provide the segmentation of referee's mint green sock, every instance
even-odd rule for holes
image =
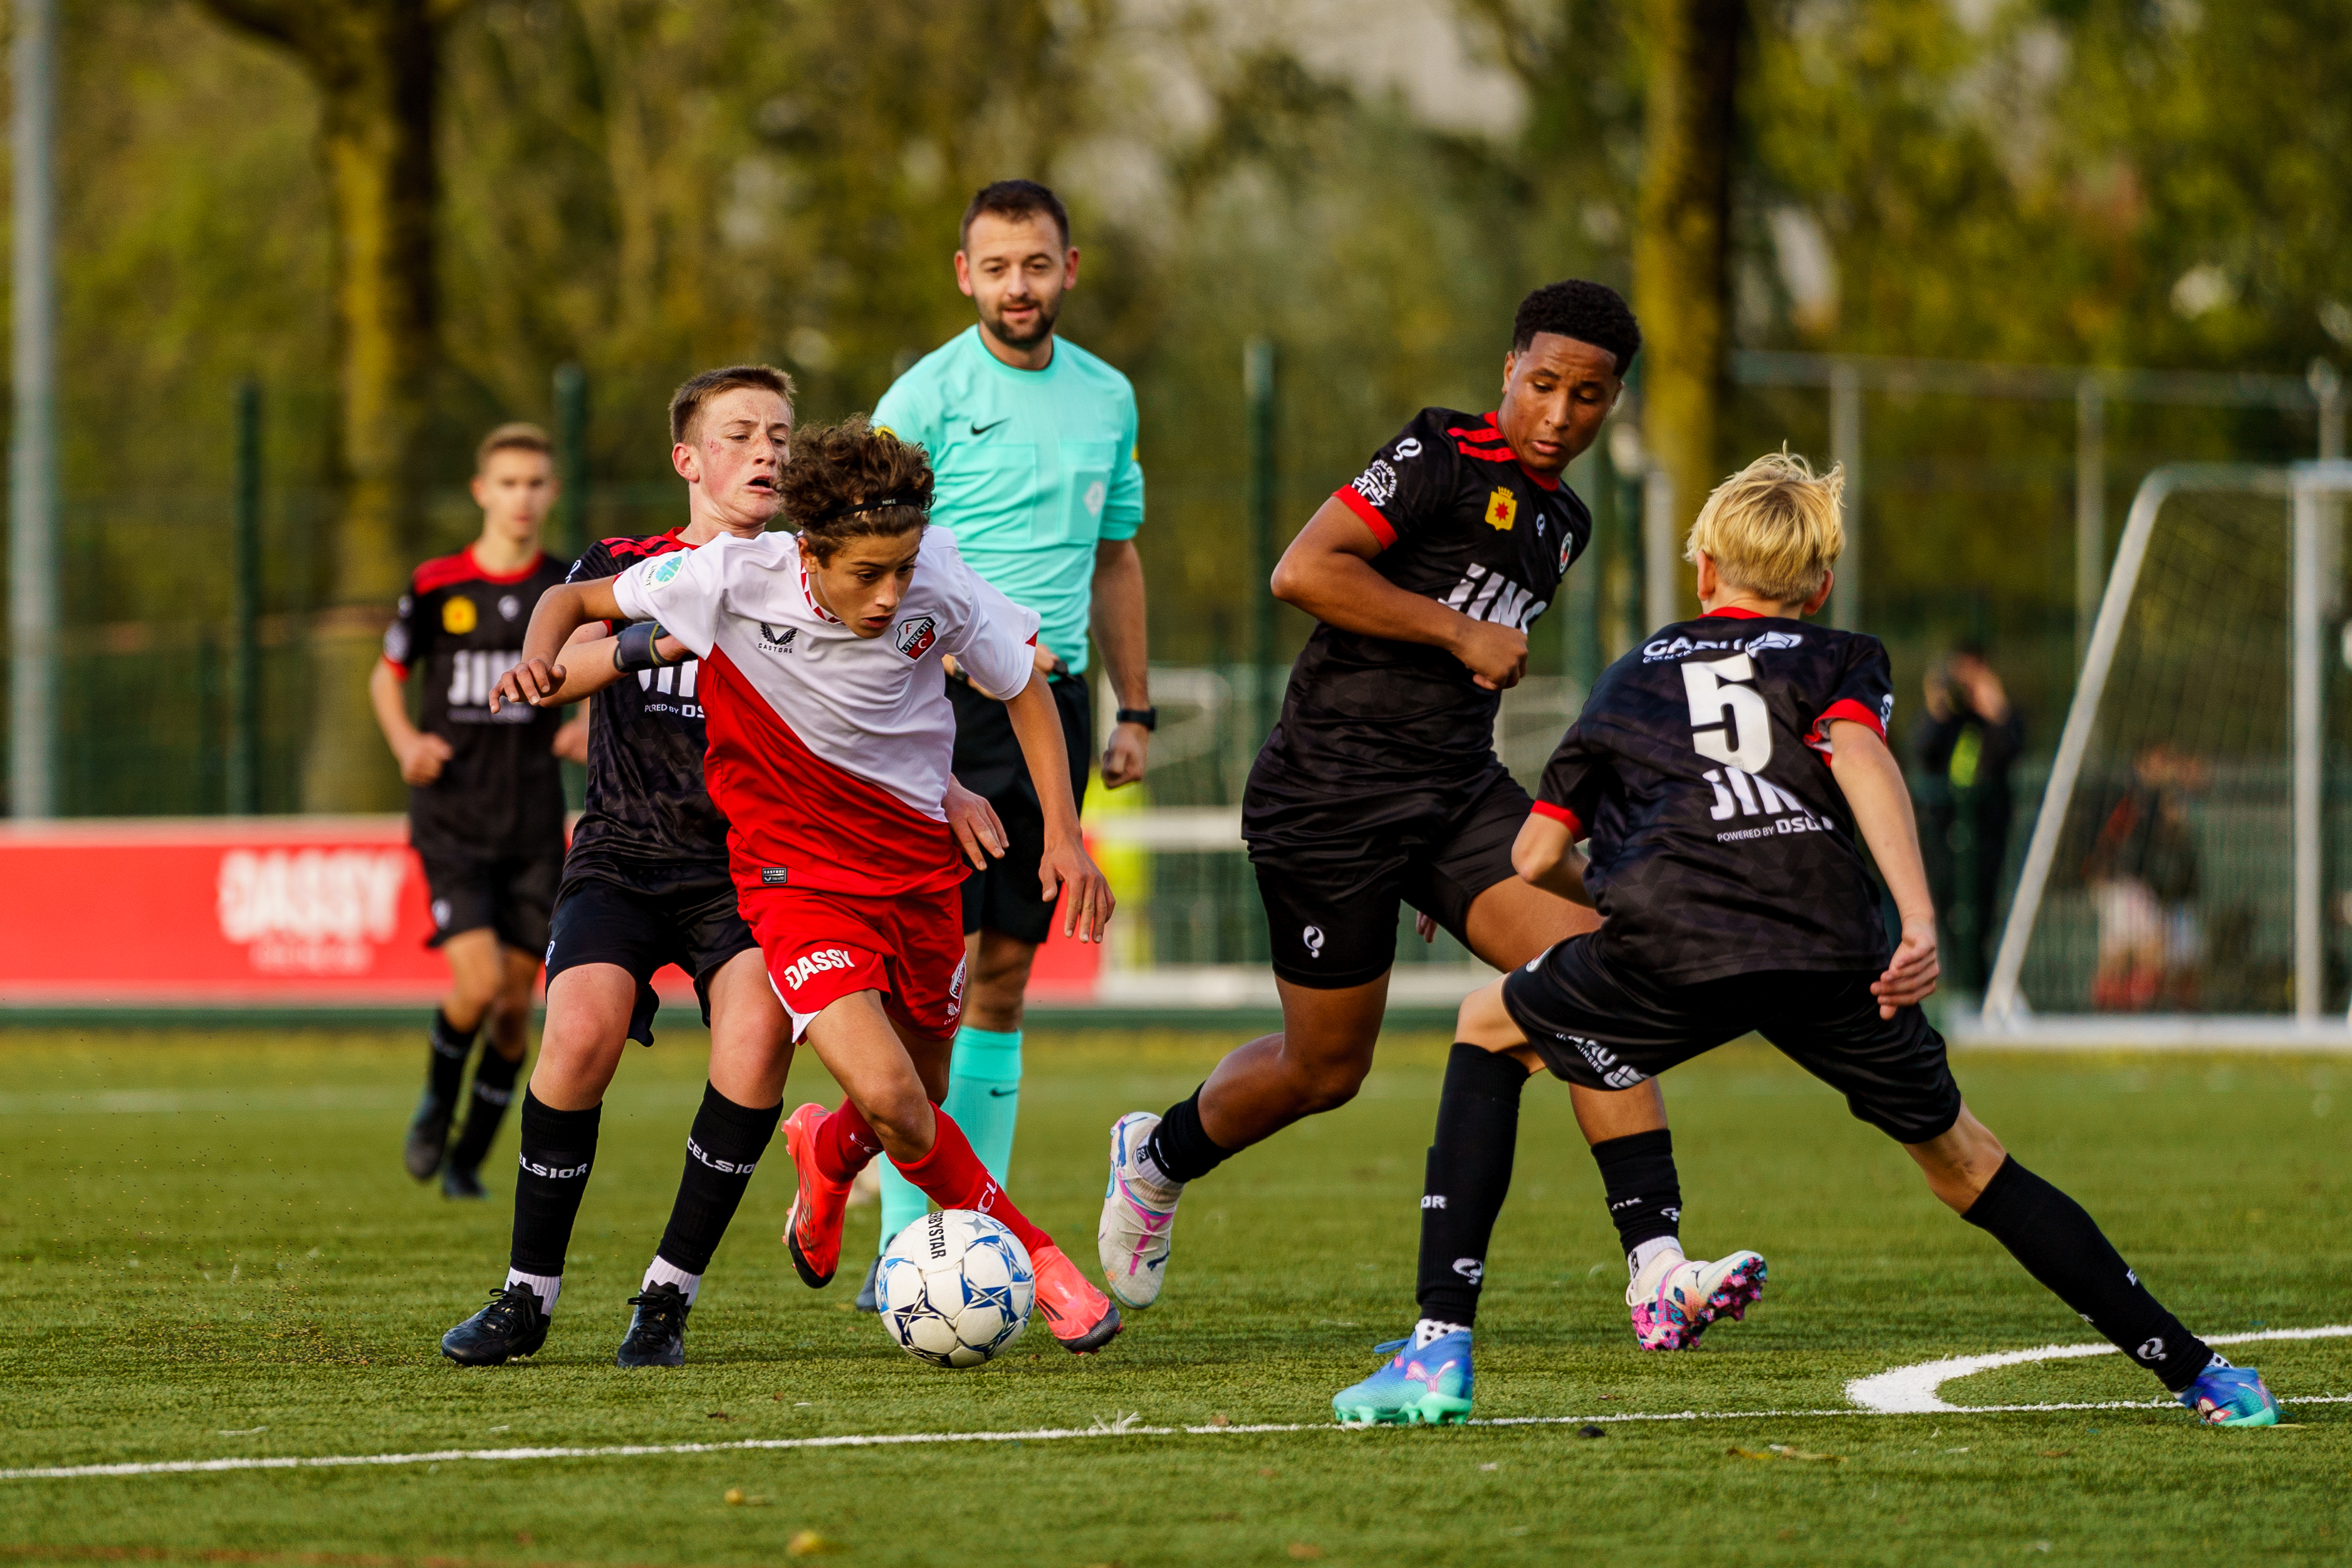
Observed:
[[[960,1031],[952,1049],[949,1089],[941,1108],[961,1129],[984,1166],[1001,1184],[1006,1182],[1016,1126],[1022,1062],[1022,1031],[986,1031],[967,1026]],[[877,1162],[884,1166],[880,1175],[881,1221],[878,1246],[883,1247],[928,1211],[929,1199],[886,1162]]]

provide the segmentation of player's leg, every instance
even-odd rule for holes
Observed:
[[[1559,942],[1599,928],[1599,912],[1556,897],[1518,879],[1510,862],[1511,847],[1532,806],[1523,790],[1507,773],[1496,771],[1459,815],[1452,837],[1430,858],[1425,885],[1408,889],[1408,895],[1484,961],[1507,974]],[[1610,1089],[1570,1084],[1572,1107],[1602,1179],[1606,1206],[1628,1260],[1628,1308],[1637,1342],[1648,1349],[1685,1349],[1681,1333],[1657,1313],[1661,1288],[1685,1261],[1679,1237],[1682,1201],[1663,1095],[1654,1079],[1627,1089]]]
[[[1845,1093],[1853,1114],[1904,1143],[1938,1199],[2000,1242],[2033,1276],[2210,1425],[2271,1425],[2279,1407],[2252,1369],[2232,1368],[2159,1303],[2080,1204],[2018,1162],[1969,1110],[1948,1069],[1944,1041],[1916,1005],[1883,1021],[1868,987],[1874,975],[1860,973],[1766,976],[1779,994],[1759,1032],[1810,1071]]]
[[[460,1102],[466,1068],[483,1021],[497,998],[502,973],[495,919],[495,897],[488,867],[467,862],[436,860],[424,862],[436,931],[432,940],[450,969],[450,984],[437,1006],[428,1032],[428,1079],[404,1137],[404,1165],[419,1181],[430,1180],[441,1167],[447,1150],[450,1126]]]
[[[702,977],[712,1044],[709,1078],[688,1138],[686,1158],[669,1220],[632,1304],[633,1319],[615,1357],[622,1367],[683,1365],[685,1318],[698,1297],[700,1282],[779,1124],[782,1092],[793,1054],[789,1023],[767,978],[763,960],[755,946],[740,950]],[[730,889],[724,913],[735,916]]]
[[[477,1063],[464,1123],[450,1149],[442,1173],[443,1193],[450,1198],[478,1200],[488,1196],[478,1173],[506,1116],[528,1051],[528,1036],[535,986],[544,949],[544,942],[538,948],[521,949],[501,943],[499,953],[503,971],[499,992],[485,1018],[486,1044]]]

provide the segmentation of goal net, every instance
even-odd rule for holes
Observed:
[[[2323,646],[2338,616],[2340,498],[2352,489],[2352,466],[2317,463],[2288,468],[2175,467],[2150,475],[2132,506],[2027,849],[1984,1003],[1989,1028],[2039,1014],[2291,1015],[2315,1020],[2330,994],[2323,912],[2323,687],[2335,660]]]

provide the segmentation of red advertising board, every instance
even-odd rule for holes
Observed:
[[[400,816],[83,820],[0,828],[0,1006],[366,1006],[428,1002],[445,987],[446,969],[425,943],[433,929],[425,881]],[[1036,977],[1061,1000],[1090,995],[1101,950],[1056,937],[1040,955]],[[691,992],[684,974],[666,969],[656,984],[666,994]]]

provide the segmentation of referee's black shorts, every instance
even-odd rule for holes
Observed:
[[[1244,795],[1243,829],[1267,917],[1274,972],[1284,980],[1307,987],[1337,990],[1372,982],[1393,966],[1402,903],[1410,903],[1466,945],[1466,917],[1474,900],[1514,875],[1511,848],[1531,808],[1528,795],[1498,762],[1462,778],[1403,786],[1303,787],[1262,753]]]
[[[967,934],[986,928],[1034,944],[1045,941],[1059,898],[1043,897],[1039,874],[1045,838],[1042,808],[1003,702],[989,698],[960,680],[950,679],[946,688],[958,722],[951,770],[962,787],[987,797],[1005,826],[1007,852],[985,869],[971,872],[962,884],[963,929]],[[1078,676],[1057,676],[1047,686],[1061,719],[1068,754],[1073,803],[1083,806],[1094,746],[1087,681]]]
[[[638,986],[627,1036],[650,1047],[654,1040],[652,1023],[659,1003],[650,980],[666,964],[675,964],[693,978],[705,1026],[710,1022],[709,979],[738,952],[758,950],[758,942],[738,910],[736,890],[730,879],[697,880],[640,889],[598,876],[575,876],[565,882],[555,910],[545,963],[549,985],[565,970],[591,963],[611,963],[628,972]]]
[[[1752,1030],[1846,1098],[1853,1115],[1907,1144],[1928,1142],[1950,1129],[1961,1107],[1961,1094],[1948,1068],[1944,1040],[1915,1005],[1883,1020],[1870,989],[1876,972],[1766,971],[1692,983],[1662,981],[1640,970],[1609,947],[1604,931],[1568,939],[1504,978],[1502,994],[1506,1008],[1554,1074],[1572,1083],[1601,1089],[1624,1089]]]

